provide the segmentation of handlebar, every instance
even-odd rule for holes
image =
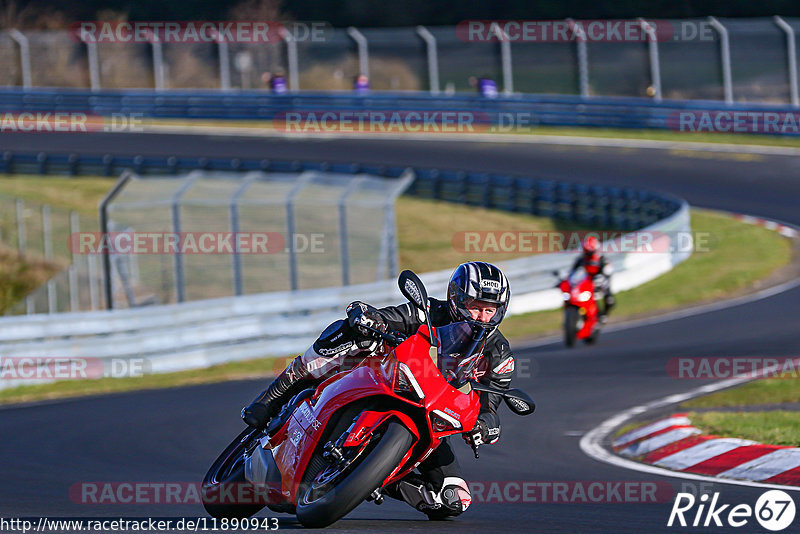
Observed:
[[[368,330],[377,335],[382,339],[388,343],[396,347],[402,343],[405,339],[402,334],[395,332],[396,333],[383,332],[377,329],[364,325],[360,325],[360,329],[361,328]]]

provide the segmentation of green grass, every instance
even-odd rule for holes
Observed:
[[[574,127],[538,126],[527,128],[520,128],[509,131],[494,129],[487,132],[505,135],[535,135],[587,137],[686,142],[760,145],[786,147],[800,147],[800,139],[796,136],[789,136],[703,132],[684,132],[668,130]],[[148,124],[155,125],[193,126],[225,128],[244,128],[264,130],[265,134],[276,130],[271,121],[189,120],[157,119]]]
[[[692,412],[688,414],[693,425],[701,429],[704,433],[721,436],[748,439],[767,444],[790,446],[796,447],[800,445],[800,413],[780,411],[767,411],[763,412]]]
[[[642,286],[618,295],[618,306],[613,315],[614,319],[627,318],[721,298],[751,287],[754,283],[790,261],[792,243],[776,233],[759,227],[742,223],[724,215],[701,210],[692,210],[692,223],[694,232],[709,236],[710,250],[693,254],[691,258],[664,275]],[[424,271],[450,267],[466,259],[476,259],[475,255],[466,256],[452,246],[452,234],[464,230],[555,230],[551,220],[410,198],[401,198],[397,206],[401,267]],[[166,387],[194,383],[228,380],[279,369],[269,359],[219,365],[212,368],[133,378],[32,385],[0,392],[0,404],[45,398],[136,389]],[[561,310],[553,310],[510,317],[504,321],[502,330],[507,337],[516,341],[536,335],[556,333],[560,330]],[[30,196],[30,200],[41,201],[45,198],[58,198],[58,188],[63,185],[72,191],[75,180],[60,178],[39,178],[40,196],[23,182],[26,178],[0,178],[0,194],[9,186]],[[61,207],[72,209],[89,202],[92,207],[112,182],[101,178],[83,178],[88,191],[72,193],[62,198]],[[478,258],[496,262],[515,256],[491,252]]]
[[[800,403],[800,383],[796,372],[782,375],[782,377],[756,380],[745,384],[708,395],[689,400],[681,404],[681,408],[705,408],[751,406],[786,403]]]

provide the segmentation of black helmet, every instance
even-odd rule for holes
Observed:
[[[467,321],[485,326],[495,327],[500,324],[506,312],[510,298],[510,290],[508,281],[504,274],[494,265],[483,262],[468,262],[458,266],[451,277],[447,291],[448,307],[453,321]],[[497,311],[487,324],[472,319],[466,305],[469,300],[476,300],[497,305]]]

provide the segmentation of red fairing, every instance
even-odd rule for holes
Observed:
[[[577,333],[576,338],[581,339],[588,338],[592,333],[597,323],[598,317],[598,309],[595,297],[594,284],[591,275],[587,269],[588,276],[583,279],[574,287],[571,286],[569,280],[563,280],[559,285],[559,289],[564,293],[569,294],[569,299],[565,299],[565,306],[573,306],[578,307],[584,317],[583,326]],[[580,300],[582,294],[590,293],[590,297],[584,301]]]
[[[342,447],[360,447],[369,442],[369,437],[389,419],[395,419],[403,424],[415,438],[403,460],[385,481],[384,485],[399,479],[412,470],[440,444],[440,438],[470,430],[475,426],[480,409],[480,396],[467,386],[459,391],[446,382],[437,365],[437,351],[431,347],[427,327],[423,325],[416,335],[410,337],[391,352],[366,359],[351,370],[336,374],[321,385],[312,398],[302,401],[293,412],[288,421],[270,440],[273,455],[282,478],[282,495],[286,501],[296,503],[298,486],[314,453],[321,446],[326,427],[335,413],[354,402],[369,398],[375,398],[375,408],[364,410],[351,427]],[[340,436],[333,436],[325,439],[335,441]]]

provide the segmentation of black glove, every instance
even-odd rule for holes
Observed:
[[[252,403],[248,406],[242,409],[241,414],[242,419],[248,426],[259,429],[265,429],[271,419],[271,415],[268,406],[256,401]]]
[[[475,426],[471,431],[463,433],[462,436],[467,444],[474,448],[485,443],[488,437],[488,424],[479,418]]]
[[[387,332],[387,325],[385,321],[375,308],[359,301],[355,301],[348,306],[346,312],[349,326],[357,331],[362,335],[371,338],[377,337],[375,333],[364,327],[369,327],[383,332]]]

